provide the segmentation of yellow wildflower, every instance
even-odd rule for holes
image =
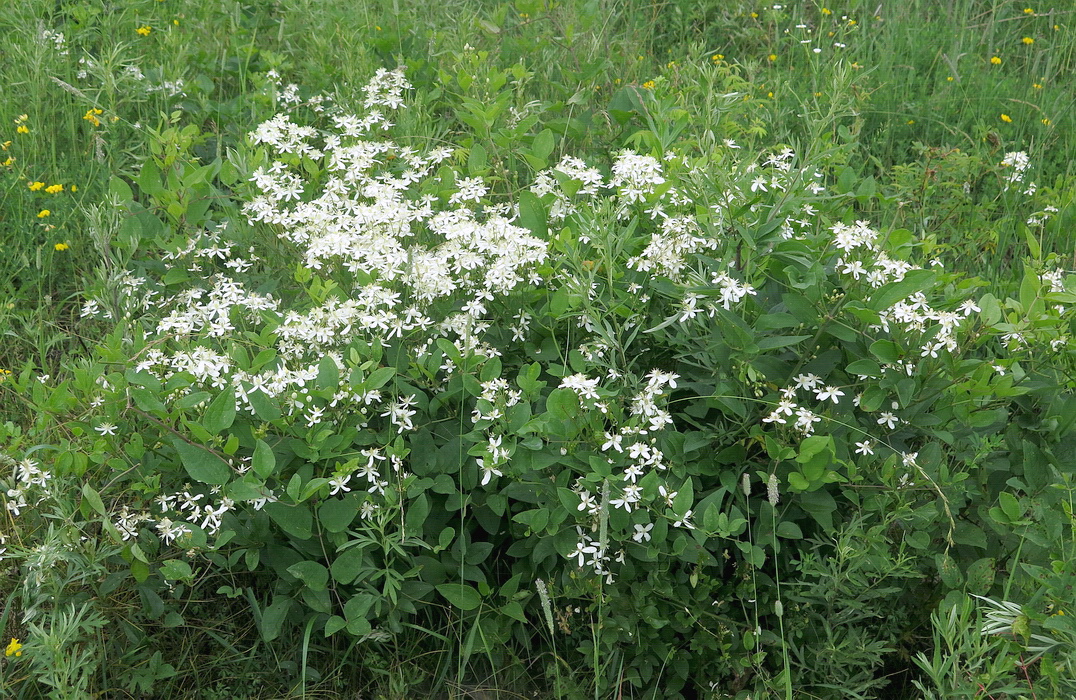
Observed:
[[[677,64],[675,61],[671,61],[667,63],[666,67],[667,69],[671,69],[676,68]]]
[[[1046,126],[1050,126],[1052,122],[1049,118],[1043,118],[1041,121],[1042,124]]]
[[[994,56],[990,58],[990,63],[994,65],[1001,65],[1002,61],[999,56]]]
[[[1030,45],[1034,44],[1035,40],[1031,37],[1026,37],[1026,36],[1021,39],[1022,43],[1026,45]]]
[[[909,125],[913,125],[915,124],[915,120],[907,120],[906,124],[907,123]]]
[[[772,53],[767,56],[768,60],[772,62],[777,60],[777,55]]]
[[[825,7],[824,6],[821,10],[821,14],[827,16],[831,15],[832,11]]]
[[[771,91],[767,93],[768,98],[773,98],[774,95],[775,94]]]
[[[150,26],[146,25],[142,25],[144,26],[139,27],[135,30],[137,34],[144,37],[149,36],[152,30]]]
[[[77,192],[77,185],[72,184],[70,187],[70,192],[75,193],[73,192]]]
[[[1025,14],[1029,15],[1034,14],[1034,10],[1031,8],[1026,8],[1023,10],[1024,14]]]
[[[751,18],[757,19],[759,15],[755,12],[751,12],[750,15]]]
[[[712,58],[713,62],[717,63],[725,58],[726,57],[722,54],[716,54],[712,56]]]
[[[10,140],[0,143],[0,150],[4,150],[6,151],[9,146],[10,146],[12,142],[13,141]]]
[[[38,181],[32,181],[28,183],[28,187],[30,191],[38,191],[45,187],[45,183]]]
[[[5,166],[10,166],[15,162],[15,158],[13,157],[9,157],[2,163],[0,163],[0,165]]]
[[[51,211],[48,209],[43,209],[37,214],[37,218],[39,218],[43,219],[51,215]]]
[[[1010,123],[1014,120],[1008,115],[1003,113],[1000,115],[1000,119],[1004,122],[1006,123]]]
[[[648,80],[642,84],[642,87],[646,89],[651,90],[655,87],[655,82],[652,80]]]
[[[954,81],[954,77],[952,76],[947,76],[946,80],[949,82],[950,82]]]
[[[1042,89],[1043,85],[1039,83],[1033,83],[1032,87],[1037,90]]]
[[[28,127],[24,125],[20,125],[16,128],[17,133],[24,134],[28,134],[31,132],[30,131]]]
[[[9,657],[13,655],[19,658],[22,654],[21,649],[23,645],[19,643],[18,638],[12,638],[10,643],[7,646],[5,650],[5,656]],[[10,374],[9,372],[5,371],[5,374]]]
[[[62,192],[64,188],[62,184],[55,184],[49,186],[45,188],[45,192],[51,194],[56,194]]]
[[[814,97],[822,97],[823,93],[821,92],[815,92],[813,93]]]
[[[94,127],[100,126],[100,120],[98,116],[104,113],[101,109],[92,108],[84,114],[83,119],[90,122]]]
[[[57,251],[64,251],[68,250],[70,246],[65,242],[61,242],[54,245],[54,249]]]

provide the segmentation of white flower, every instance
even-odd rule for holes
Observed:
[[[623,436],[619,434],[612,434],[606,431],[604,435],[607,441],[603,444],[601,449],[603,452],[607,451],[611,448],[615,449],[618,452],[623,452],[623,449],[621,445]]]
[[[493,475],[499,476],[503,476],[502,472],[494,467],[486,465],[484,458],[477,458],[478,465],[482,471],[483,477],[482,475],[481,485],[486,486],[491,480]]]
[[[875,454],[873,450],[874,444],[870,439],[860,442],[856,442],[857,449],[855,451],[856,454],[869,455]]]
[[[586,559],[586,555],[597,553],[598,549],[588,541],[579,541],[574,551],[565,556],[569,559],[576,558],[578,559],[578,566],[583,566]]]
[[[351,490],[347,485],[350,480],[351,476],[350,474],[339,474],[329,480],[329,484],[333,487],[329,495],[336,495],[341,492],[350,492]]]
[[[645,525],[638,524],[634,525],[635,532],[632,536],[632,539],[637,542],[649,541],[652,539],[650,533],[654,526],[652,522]]]
[[[690,522],[690,518],[691,518],[693,514],[693,510],[689,509],[681,518],[673,523],[673,527],[683,527],[687,529],[695,529],[694,524]]]
[[[816,398],[820,401],[824,401],[830,398],[835,404],[839,402],[839,397],[844,396],[844,392],[839,390],[839,388],[830,386],[826,386],[824,389],[816,391]]]
[[[893,413],[884,411],[879,414],[879,418],[877,420],[877,424],[882,425],[886,425],[892,431],[900,421]]]
[[[102,423],[95,428],[95,429],[99,434],[104,435],[110,435],[112,436],[116,435],[117,426],[113,424],[109,423]]]
[[[807,375],[801,374],[794,378],[797,388],[800,388],[808,390],[813,390],[821,383],[821,378],[809,372]]]

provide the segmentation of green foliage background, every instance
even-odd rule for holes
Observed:
[[[463,695],[474,690],[547,697],[1066,697],[1076,676],[1073,625],[1073,305],[1071,12],[990,2],[908,3],[876,15],[868,4],[761,6],[739,3],[546,2],[334,5],[316,2],[66,1],[15,7],[4,16],[0,222],[3,437],[7,491],[3,625],[24,646],[2,660],[0,685],[14,697],[234,697]],[[465,178],[482,178],[490,190],[471,206],[483,221],[500,206],[549,250],[532,283],[488,301],[482,352],[461,332],[338,336],[289,358],[280,343],[286,316],[359,296],[377,274],[333,265],[313,270],[285,226],[247,223],[242,207],[260,194],[253,175],[277,158],[303,178],[308,202],[332,182],[327,160],[273,152],[247,135],[278,112],[331,133],[326,104],[362,115],[365,85],[376,70],[406,66],[407,108],[391,113],[394,156],[379,171],[400,178],[408,150],[455,149],[409,191],[448,211]],[[245,289],[280,300],[279,310],[230,311],[228,335],[160,333],[156,324],[230,269],[224,259],[250,250]],[[302,397],[251,392],[247,411],[235,405],[242,386],[140,362],[197,347],[214,350],[247,374],[298,364],[311,373]],[[664,180],[637,199],[613,189],[589,196],[571,175],[553,172],[554,192],[531,191],[536,176],[575,155],[612,180],[622,148],[662,160]],[[672,421],[644,439],[665,458],[640,480],[642,504],[623,508],[626,458],[607,442],[648,422],[631,407],[658,371],[670,379],[649,394]],[[215,528],[195,522],[173,543],[134,515],[181,491],[237,504]],[[698,238],[677,269],[638,269],[665,216],[692,216]],[[811,402],[814,435],[766,419],[805,374],[844,392],[842,400]],[[961,317],[951,348],[936,357],[922,350],[949,333],[938,320],[903,326],[884,314],[916,293],[929,308]],[[332,480],[361,468],[371,447],[401,462],[381,493],[340,492]],[[910,266],[906,275],[875,287],[844,270],[852,255],[870,265],[881,253]],[[860,221],[878,233],[876,247],[855,253],[835,247],[833,226]],[[439,321],[472,300],[464,292],[421,307]],[[414,397],[413,431],[382,412],[402,397]],[[562,383],[575,374],[603,378],[594,400]],[[1004,158],[1025,151],[1032,166],[1018,187]],[[723,306],[723,272],[754,291]],[[384,394],[384,404],[368,410],[340,395]],[[442,244],[435,230],[421,228],[413,246]],[[198,253],[223,241],[235,250],[218,258]]]

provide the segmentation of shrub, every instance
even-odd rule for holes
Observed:
[[[248,589],[261,637],[268,642],[294,630],[374,645],[425,629],[444,641],[431,684],[480,659],[494,669],[543,653],[557,694],[609,696],[635,688],[664,696],[770,687],[825,695],[878,692],[897,649],[948,591],[988,592],[954,571],[992,572],[1022,543],[1015,491],[1046,505],[1058,472],[1074,467],[1066,451],[1076,400],[1050,389],[1070,381],[1073,280],[1057,270],[1027,267],[1017,299],[998,299],[979,280],[943,270],[907,229],[880,231],[854,217],[854,197],[829,191],[848,149],[802,152],[780,145],[759,157],[729,141],[703,153],[659,128],[684,115],[634,87],[622,104],[649,122],[602,162],[553,156],[555,137],[535,126],[520,148],[536,175],[519,189],[477,141],[465,151],[389,134],[410,88],[402,70],[382,71],[365,87],[361,110],[297,108],[261,124],[226,161],[202,164],[188,156],[197,132],[174,128],[138,177],[139,198],[118,179],[111,190],[125,219],[109,248],[122,262],[85,303],[83,315],[101,320],[102,343],[65,378],[38,381],[28,369],[13,381],[41,416],[35,430],[58,435],[48,469],[18,430],[7,430],[8,452],[22,452],[6,503],[21,522],[41,517],[43,504],[82,496],[64,515],[72,551],[95,552],[111,573],[90,599],[120,589],[138,593],[146,617],[167,626],[188,591],[209,579],[238,582],[217,595]],[[73,603],[77,582],[60,582]]]

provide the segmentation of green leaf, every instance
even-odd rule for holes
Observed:
[[[328,581],[329,573],[325,566],[315,561],[301,561],[288,567],[287,571],[292,575],[302,581],[306,586],[315,591],[325,590]]]
[[[1021,520],[1024,510],[1019,501],[1015,496],[1008,492],[1001,492],[999,495],[999,504],[1002,510],[1008,518],[1009,522],[1016,522]]]
[[[130,395],[139,409],[148,413],[156,413],[167,414],[168,411],[166,407],[154,393],[144,388],[132,388],[129,389]]]
[[[282,415],[279,407],[273,399],[260,390],[256,390],[247,394],[258,418],[264,421],[273,421],[279,419]]]
[[[274,452],[268,444],[262,440],[258,438],[252,458],[252,468],[255,474],[262,479],[268,479],[273,473],[276,466],[276,460]]]
[[[287,533],[302,540],[308,540],[312,535],[313,516],[305,504],[297,505],[289,505],[279,502],[265,504],[264,508],[271,520],[275,522]]]
[[[794,335],[792,336],[775,336],[763,338],[757,341],[757,345],[760,350],[770,350],[794,345],[813,337],[809,335]]]
[[[414,536],[421,534],[423,525],[430,512],[429,500],[424,492],[411,502],[407,509],[405,519],[405,525],[408,533]]]
[[[575,392],[570,389],[562,389],[558,388],[551,391],[546,401],[546,409],[553,418],[560,420],[566,420],[576,413],[578,402]]]
[[[357,593],[345,604],[344,609],[348,632],[353,635],[358,636],[369,633],[372,628],[367,616],[369,611],[378,600],[375,596],[365,593]]]
[[[981,310],[980,318],[985,326],[992,326],[1000,321],[1002,317],[1002,311],[998,300],[993,294],[985,294],[977,304]]]
[[[791,488],[795,491],[806,491],[810,486],[810,482],[806,479],[804,475],[798,472],[793,472],[788,475],[788,482]]]
[[[339,387],[340,381],[339,369],[334,359],[326,354],[319,363],[318,373],[315,382],[316,388],[323,390],[334,390]]]
[[[547,159],[554,149],[554,136],[552,131],[546,128],[533,139],[530,150],[533,155],[543,161]]]
[[[1019,300],[1025,312],[1029,310],[1039,294],[1042,284],[1037,274],[1030,267],[1025,266],[1025,273],[1022,279],[1019,290]]]
[[[468,157],[467,167],[469,175],[474,176],[483,174],[487,167],[487,153],[484,147],[480,143],[475,143],[471,148]]]
[[[236,408],[234,390],[230,387],[226,387],[209,405],[203,417],[202,425],[209,433],[218,434],[231,427],[236,415]]]
[[[846,368],[846,372],[849,374],[872,377],[878,377],[882,376],[882,371],[877,362],[867,359],[862,359],[850,363]]]
[[[379,388],[386,384],[396,373],[395,367],[381,367],[370,374],[362,383],[362,388],[367,391],[371,391]]]
[[[207,402],[211,399],[211,395],[207,392],[203,391],[198,391],[190,393],[175,401],[174,406],[179,409],[184,410],[200,406],[202,404]]]
[[[325,636],[328,637],[343,629],[347,625],[347,621],[342,616],[333,615],[326,621],[325,628]]]
[[[107,514],[99,493],[91,487],[88,483],[84,483],[82,487],[82,493],[87,504],[98,514],[103,516]]]
[[[795,522],[789,521],[781,521],[778,525],[776,531],[777,536],[788,539],[803,539],[803,534],[801,528]]]
[[[529,230],[533,235],[543,238],[548,234],[547,214],[544,205],[538,197],[527,190],[523,190],[518,194],[520,212],[518,220],[519,225]]]
[[[826,532],[831,534],[834,530],[833,515],[837,509],[837,504],[831,495],[823,489],[800,494],[797,500],[797,504],[821,525]]]
[[[348,493],[342,498],[329,498],[322,503],[318,510],[318,518],[324,528],[331,533],[344,532],[360,511],[362,495],[354,493]]]
[[[854,191],[857,174],[851,166],[845,166],[838,175],[836,186],[837,192],[841,194],[847,194]]]
[[[884,363],[897,363],[900,359],[900,353],[899,348],[894,342],[887,340],[878,340],[871,344],[868,351]]]
[[[162,562],[160,571],[166,580],[177,581],[190,581],[193,577],[193,572],[190,564],[181,560],[171,559]]]
[[[481,596],[478,591],[468,584],[460,583],[444,583],[436,586],[436,590],[451,604],[455,607],[465,611],[469,611],[478,608],[482,601]]]
[[[505,615],[526,625],[530,623],[529,622],[520,603],[513,600],[501,607],[500,612]]]
[[[931,270],[913,270],[906,273],[902,280],[895,282],[888,283],[872,293],[868,307],[875,311],[881,311],[917,292],[925,290],[932,285],[936,276],[935,272]]]
[[[351,547],[338,555],[331,565],[330,569],[333,579],[340,584],[349,584],[359,576],[363,569],[364,553],[361,547]]]
[[[171,440],[185,469],[191,478],[201,483],[220,485],[226,484],[232,478],[232,471],[228,464],[207,449],[194,446],[177,437]]]
[[[260,625],[262,639],[267,642],[275,640],[279,635],[285,620],[292,604],[292,599],[284,596],[277,596],[271,605],[266,608],[261,614]]]

